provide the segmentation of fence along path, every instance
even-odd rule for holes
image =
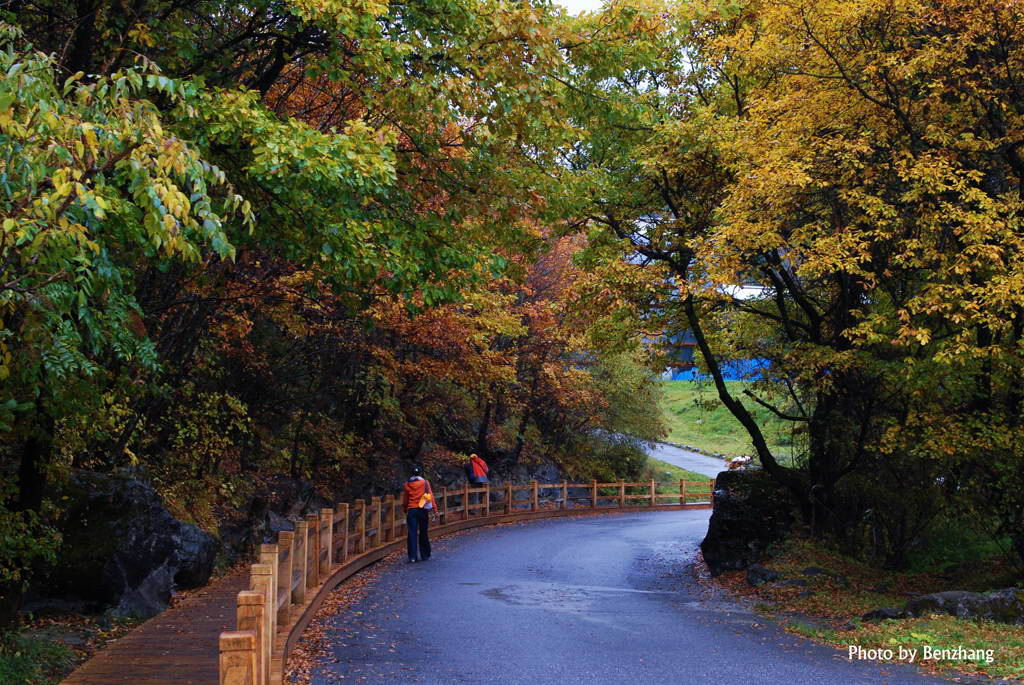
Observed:
[[[63,681],[67,685],[79,685],[122,682],[141,683],[197,683],[229,685],[282,685],[286,658],[326,596],[343,580],[405,545],[406,527],[400,499],[391,495],[335,505],[297,523],[294,531],[279,532],[276,544],[261,544],[258,561],[246,571],[225,577],[180,606],[162,613],[98,654]],[[706,508],[712,504],[714,480],[673,482],[551,483],[508,484],[500,488],[482,487],[435,491],[440,525],[431,526],[432,534],[445,533],[489,524],[565,516],[659,509]],[[491,498],[499,492],[503,495],[497,502]]]

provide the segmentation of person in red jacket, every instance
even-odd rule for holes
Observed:
[[[474,453],[470,455],[470,460],[465,467],[467,478],[470,484],[477,486],[485,484],[489,482],[489,468],[486,462],[480,457]],[[475,493],[470,496],[471,504],[480,504],[482,497],[482,493]]]
[[[426,561],[431,557],[431,549],[428,532],[429,526],[429,520],[432,513],[436,513],[432,490],[429,482],[422,477],[422,469],[415,465],[412,469],[412,475],[404,485],[403,500],[403,509],[406,513],[407,523],[407,549],[409,562]]]
[[[467,470],[467,474],[471,483],[476,484],[484,484],[489,482],[489,468],[486,462],[475,453],[470,455],[469,465]]]

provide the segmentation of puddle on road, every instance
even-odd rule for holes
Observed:
[[[512,605],[545,608],[554,608],[553,605],[565,606],[569,604],[589,603],[609,594],[674,595],[679,593],[668,591],[642,590],[641,589],[601,586],[578,585],[555,583],[522,583],[491,588],[480,592],[485,596]]]
[[[608,605],[607,600],[613,596],[645,595],[665,600],[677,609],[690,613],[706,615],[711,614],[724,621],[746,623],[754,616],[754,612],[733,602],[709,600],[693,600],[691,594],[685,591],[649,590],[622,587],[579,585],[556,583],[531,583],[527,582],[493,587],[481,591],[481,595],[509,606],[537,609],[558,613],[570,614],[579,619],[611,626],[621,630],[629,630],[616,622],[615,617],[621,614],[621,605],[614,607]]]

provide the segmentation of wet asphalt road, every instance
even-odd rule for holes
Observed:
[[[714,478],[718,473],[727,469],[727,465],[723,459],[709,456],[664,443],[651,443],[646,450],[650,456],[687,470]]]
[[[948,683],[918,674],[913,666],[848,661],[844,653],[792,636],[736,604],[711,597],[694,581],[691,559],[707,527],[708,510],[609,515],[536,522],[478,529],[436,542],[432,560],[416,564],[397,563],[386,567],[360,603],[331,619],[328,629],[334,638],[330,663],[314,670],[313,683],[403,683],[564,685],[568,684],[671,683],[785,684],[820,683]]]

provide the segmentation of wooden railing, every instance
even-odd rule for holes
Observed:
[[[294,531],[278,532],[277,543],[260,545],[258,562],[250,567],[250,590],[238,593],[236,631],[220,633],[220,685],[281,685],[287,656],[327,594],[341,581],[405,544],[406,527],[400,499],[390,494],[384,498],[359,499],[311,514],[296,524]],[[565,515],[656,509],[707,508],[713,503],[714,480],[673,482],[539,483],[534,480],[528,484],[470,488],[468,484],[457,490],[442,489],[435,493],[439,524],[431,528],[436,533],[451,532],[480,525]],[[500,491],[504,496],[495,503],[490,500]],[[470,501],[473,495],[479,495],[477,504]],[[541,493],[550,493],[542,501]]]

